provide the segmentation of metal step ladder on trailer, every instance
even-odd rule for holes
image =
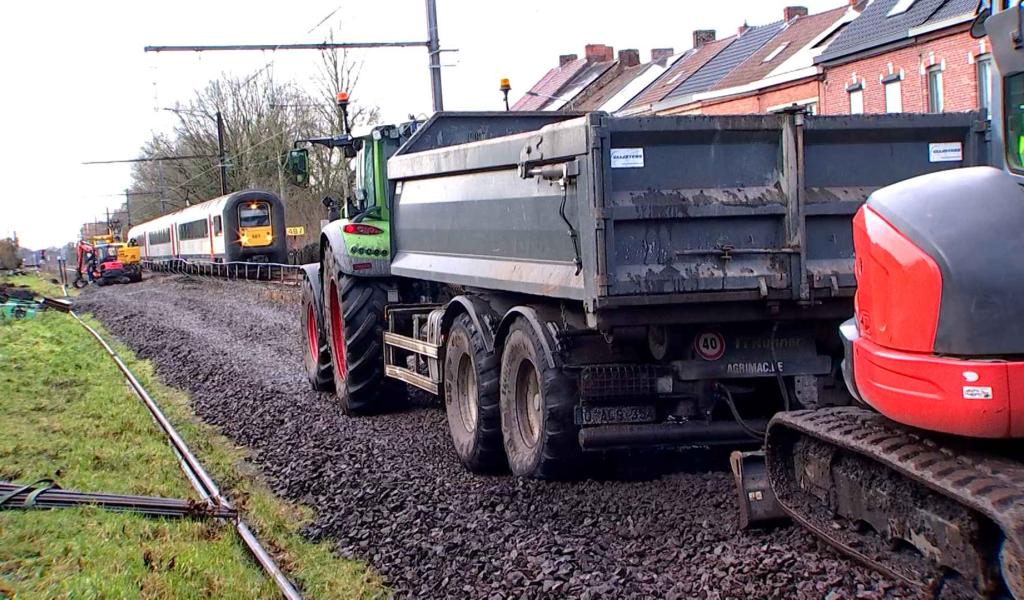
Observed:
[[[435,395],[440,394],[441,374],[440,360],[443,341],[441,325],[443,315],[442,304],[418,304],[414,305],[394,305],[386,308],[387,331],[383,335],[384,346],[385,376],[399,380]]]

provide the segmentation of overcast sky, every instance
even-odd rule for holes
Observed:
[[[45,2],[4,2],[0,14],[0,163],[4,179],[0,201],[0,238],[16,231],[24,247],[35,248],[60,245],[74,239],[81,225],[118,206],[130,179],[128,165],[82,166],[82,161],[133,158],[152,131],[168,131],[176,116],[156,109],[189,100],[195,90],[222,72],[250,73],[269,64],[275,77],[311,86],[319,57],[314,51],[144,54],[145,45],[322,42],[333,25],[337,41],[401,41],[425,39],[424,0],[304,0],[300,2],[181,0],[170,2],[77,0]],[[692,29],[717,29],[720,37],[731,34],[745,21],[754,26],[781,19],[784,5],[805,5],[814,13],[844,4],[847,0],[631,0],[627,1],[579,0],[437,0],[441,48],[458,49],[442,57],[445,109],[494,110],[502,108],[498,84],[501,77],[511,78],[513,102],[566,53],[582,54],[585,43],[604,43],[619,48],[639,48],[644,61],[655,47],[689,48]],[[385,121],[429,113],[431,107],[426,52],[420,48],[355,51],[351,55],[362,62],[362,76],[353,100],[379,105]],[[319,22],[337,9],[336,13],[317,28]]]

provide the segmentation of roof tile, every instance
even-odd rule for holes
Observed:
[[[666,96],[665,100],[679,98],[709,90],[752,54],[758,50],[783,29],[785,23],[780,21],[771,24],[749,28],[732,43],[704,65],[695,73]]]
[[[719,81],[712,89],[718,90],[748,84],[763,78],[810,43],[840,19],[846,13],[847,7],[843,6],[826,12],[797,18],[739,65]],[[772,56],[784,44],[783,49]],[[770,55],[772,60],[766,60]]]
[[[735,36],[707,43],[700,48],[691,50],[676,61],[670,69],[625,106],[625,110],[646,106],[662,100],[673,90],[721,52],[734,40]]]
[[[825,52],[817,58],[815,62],[825,62],[907,38],[910,29],[926,23],[937,22],[956,16],[974,12],[976,0],[917,0],[904,12],[890,16],[888,15],[898,0],[875,0],[866,6],[860,16],[851,22],[833,41]]]
[[[510,110],[523,111],[539,110],[546,104],[564,87],[566,83],[582,70],[587,64],[586,58],[579,58],[564,65],[552,69],[533,86],[528,93],[523,96],[512,106]]]

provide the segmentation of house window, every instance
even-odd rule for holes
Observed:
[[[864,110],[863,97],[863,90],[860,88],[849,91],[850,114],[863,114]]]
[[[902,104],[901,81],[898,79],[884,83],[885,101],[885,109],[887,113],[897,113],[902,112]]]
[[[991,117],[991,101],[992,85],[991,81],[992,65],[991,55],[985,55],[977,58],[976,65],[977,84],[978,94],[978,107],[985,110],[988,116]]]
[[[943,102],[942,71],[940,65],[933,65],[927,69],[928,99],[928,110],[932,113],[939,113],[943,112]]]

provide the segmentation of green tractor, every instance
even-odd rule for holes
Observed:
[[[363,135],[352,135],[348,121],[348,95],[338,94],[337,104],[343,118],[344,132],[339,136],[297,140],[285,160],[287,169],[297,185],[309,184],[308,150],[298,146],[305,144],[341,149],[345,158],[353,161],[357,191],[343,202],[328,196],[323,199],[330,225],[323,227],[319,263],[305,266],[302,324],[309,345],[304,352],[307,374],[314,389],[337,392],[344,413],[359,414],[376,411],[376,400],[388,386],[388,397],[398,397],[399,387],[395,380],[384,380],[381,361],[356,359],[378,355],[383,325],[380,318],[388,301],[388,288],[375,279],[389,277],[392,248],[386,162],[416,130],[419,122],[377,126]],[[331,322],[330,314],[341,315],[345,323]],[[321,267],[333,275],[322,281]],[[353,309],[340,311],[339,300]],[[330,299],[327,305],[320,298],[325,291]],[[341,252],[325,252],[325,248],[345,249]],[[323,290],[323,281],[329,281],[329,289]]]

